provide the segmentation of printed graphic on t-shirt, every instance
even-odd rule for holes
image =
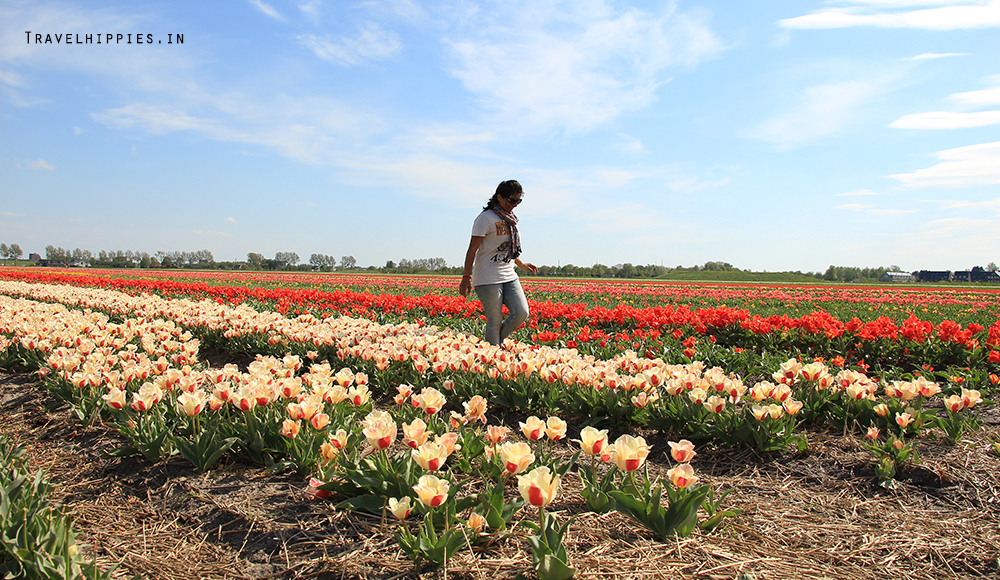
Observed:
[[[512,242],[510,240],[502,242],[497,248],[496,252],[491,259],[491,261],[496,262],[502,262],[507,263],[511,261],[507,256],[512,246]]]
[[[499,222],[495,222],[496,234],[498,236],[503,236],[511,234],[509,226],[506,222],[502,221],[497,221]]]

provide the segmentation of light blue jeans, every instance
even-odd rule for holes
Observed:
[[[481,285],[475,287],[475,291],[481,302],[486,319],[484,335],[485,340],[493,345],[498,345],[527,320],[529,313],[528,303],[518,279],[504,283]],[[505,304],[509,312],[507,317],[503,318],[502,308]]]

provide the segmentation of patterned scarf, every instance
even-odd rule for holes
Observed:
[[[508,248],[508,252],[504,258],[504,262],[509,262],[519,257],[522,252],[519,234],[517,226],[518,219],[513,213],[504,211],[497,203],[493,210],[508,226],[511,234],[511,243]]]

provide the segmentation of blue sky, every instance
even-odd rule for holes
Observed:
[[[519,179],[527,192],[519,213],[525,260],[540,264],[654,264],[688,266],[716,260],[755,270],[824,271],[829,264],[955,270],[1000,259],[1000,1],[948,0],[770,1],[646,1],[286,0],[71,2],[3,0],[0,11],[0,241],[43,254],[46,245],[93,250],[211,251],[217,261],[245,259],[247,253],[297,252],[305,263],[312,253],[355,256],[359,265],[384,265],[387,260],[442,257],[451,265],[461,264],[474,217],[500,180]],[[144,44],[116,42],[117,34],[141,36]],[[67,32],[84,44],[65,44]]]

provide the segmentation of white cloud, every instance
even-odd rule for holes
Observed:
[[[238,221],[231,217],[227,217],[226,219],[225,217],[225,221],[232,223],[236,223]]]
[[[80,135],[84,133],[84,131],[81,127],[73,126],[72,128],[74,135]]]
[[[145,103],[135,103],[116,109],[111,109],[101,113],[95,113],[91,115],[93,119],[110,127],[121,129],[132,128],[140,128],[151,134],[164,134],[175,131],[190,130],[196,130],[218,139],[229,140],[239,140],[236,132],[229,128],[223,123],[212,119],[195,117],[178,110],[170,110]]]
[[[319,0],[309,0],[304,2],[298,2],[296,5],[308,18],[314,22],[318,22],[320,13],[321,1]]]
[[[29,168],[36,170],[42,169],[51,171],[55,169],[51,164],[40,158],[35,161],[27,161],[26,164]]]
[[[959,30],[996,27],[1000,26],[1000,0],[995,0],[985,3],[974,0],[965,0],[961,2],[945,1],[934,2],[853,2],[848,7],[826,9],[802,16],[780,20],[778,25],[791,29],[821,29],[869,26],[884,28],[902,28],[932,30]],[[909,8],[918,6],[931,6],[914,10],[890,10],[898,7]]]
[[[677,12],[672,5],[658,14],[632,8],[619,11],[600,0],[582,2],[543,4],[527,2],[504,6],[493,22],[478,20],[475,25],[452,34],[447,41],[454,53],[453,75],[507,126],[516,125],[526,131],[541,132],[553,129],[584,130],[607,122],[628,111],[644,108],[656,100],[656,89],[670,79],[663,73],[671,67],[692,67],[717,55],[724,47],[699,14]]]
[[[930,112],[906,115],[895,121],[888,126],[895,128],[914,129],[953,129],[979,127],[1000,124],[1000,110],[969,113],[947,112]]]
[[[0,70],[0,83],[2,83],[14,87],[21,87],[25,86],[25,82],[22,76],[14,72],[6,70]]]
[[[367,22],[362,24],[357,34],[353,37],[345,37],[334,40],[322,39],[310,34],[298,36],[298,40],[320,58],[335,64],[350,66],[360,65],[366,62],[391,59],[401,52],[403,46],[397,34],[391,31],[386,31],[375,22]]]
[[[0,211],[0,216],[13,217],[22,217],[26,215],[27,214],[19,213],[15,213],[3,211]]]
[[[949,99],[962,105],[977,106],[985,106],[1000,105],[1000,86],[974,91],[958,93],[951,95]]]
[[[618,136],[620,141],[612,145],[613,148],[624,153],[632,155],[640,155],[648,152],[641,141],[624,133],[619,133]]]
[[[938,201],[942,204],[941,209],[970,209],[979,211],[984,210],[991,210],[1000,213],[1000,198],[995,198],[991,200],[974,202],[962,200],[948,200]]]
[[[254,7],[267,16],[275,20],[284,21],[283,16],[271,5],[261,0],[248,0]]]
[[[913,61],[928,60],[946,58],[961,56],[968,56],[968,53],[924,53],[911,57],[907,57],[902,60]]]
[[[727,185],[731,182],[731,178],[727,177],[713,180],[706,179],[702,179],[695,177],[690,177],[673,180],[667,183],[667,187],[672,191],[680,193],[689,194],[697,192],[706,189],[721,187]]]
[[[890,209],[872,209],[870,213],[877,215],[900,215],[904,214],[915,213],[919,211],[917,210]]]
[[[942,162],[927,168],[917,170],[911,173],[890,175],[907,187],[927,187],[931,186],[950,187],[958,187],[1000,184],[1000,141],[943,150],[936,154]]]
[[[886,78],[874,81],[850,81],[820,85],[807,88],[795,103],[790,103],[783,113],[765,121],[745,132],[751,137],[775,143],[780,148],[792,148],[838,132],[854,120],[858,109],[872,98],[885,91],[887,86]]]

